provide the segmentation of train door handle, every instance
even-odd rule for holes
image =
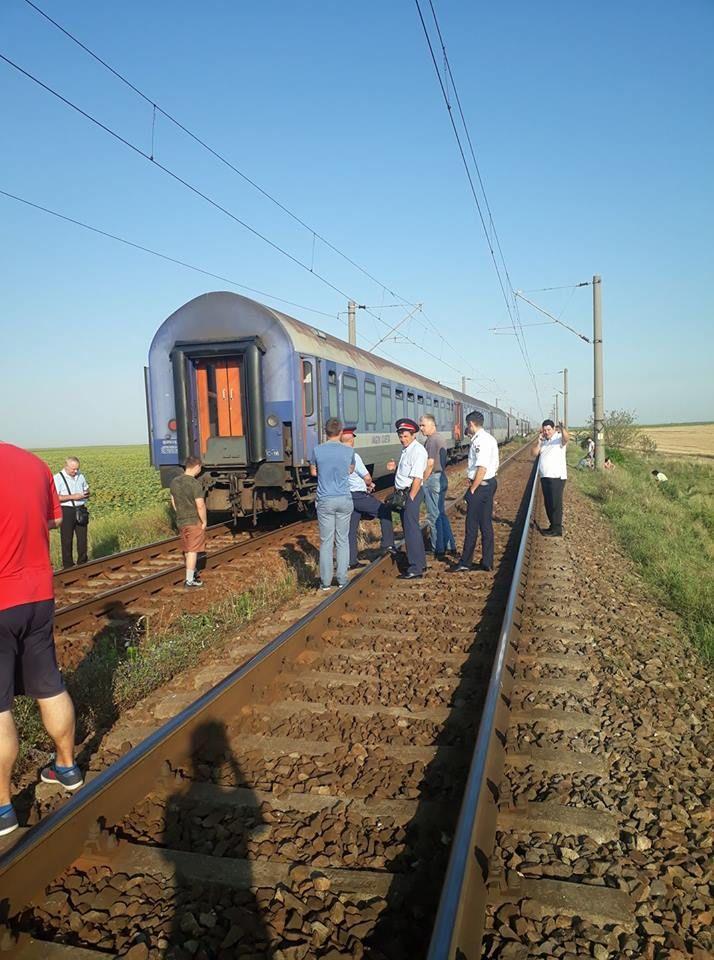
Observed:
[[[226,399],[226,391],[224,388],[222,391],[222,399]]]

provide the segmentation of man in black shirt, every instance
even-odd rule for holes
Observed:
[[[196,573],[198,554],[205,551],[207,516],[203,485],[197,480],[202,468],[201,460],[196,457],[188,457],[185,462],[184,473],[175,478],[170,485],[171,502],[176,514],[176,521],[181,538],[183,550],[185,554],[186,569],[185,588],[203,587],[203,583]]]

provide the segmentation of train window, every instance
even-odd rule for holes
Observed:
[[[410,391],[407,394],[407,415],[413,419],[414,419],[416,415],[415,400],[415,396],[414,392]]]
[[[365,380],[364,386],[365,402],[365,419],[367,426],[376,426],[377,418],[377,405],[376,384],[372,381]]]
[[[431,406],[432,404],[432,398],[427,396],[425,402],[427,406]]]
[[[344,420],[346,424],[356,426],[359,420],[359,399],[357,378],[352,375],[342,374],[343,406]]]
[[[404,391],[401,389],[395,389],[396,408],[394,412],[396,418],[400,417],[404,414],[405,410],[404,401]]]
[[[381,391],[381,409],[382,427],[385,431],[391,429],[392,421],[392,407],[391,390],[390,386],[386,384],[382,384]]]
[[[419,394],[418,396],[417,394],[417,400],[418,404],[422,404],[423,406],[424,400],[424,396]]]
[[[335,370],[328,370],[328,399],[329,417],[339,417],[338,403],[337,380],[337,375]]]
[[[302,365],[303,389],[303,399],[304,415],[308,417],[312,416],[314,412],[313,383],[313,370],[312,365],[309,361],[303,360]]]

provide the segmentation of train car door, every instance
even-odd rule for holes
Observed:
[[[232,463],[246,463],[246,446],[243,419],[241,357],[223,357],[195,361],[196,391],[199,443],[201,456],[207,464]]]
[[[300,356],[300,370],[302,421],[303,459],[309,461],[315,446],[321,442],[321,417],[319,406],[318,362],[314,357]]]

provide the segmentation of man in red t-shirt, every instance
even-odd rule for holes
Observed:
[[[37,700],[44,726],[55,742],[56,760],[41,771],[41,779],[75,791],[84,781],[74,757],[75,713],[57,665],[53,633],[54,600],[53,573],[49,557],[49,529],[61,525],[61,510],[51,473],[46,465],[35,456],[10,444],[0,443],[0,836],[11,832],[19,826],[10,798],[11,775],[18,750],[18,738],[11,711],[15,694],[25,694]]]

